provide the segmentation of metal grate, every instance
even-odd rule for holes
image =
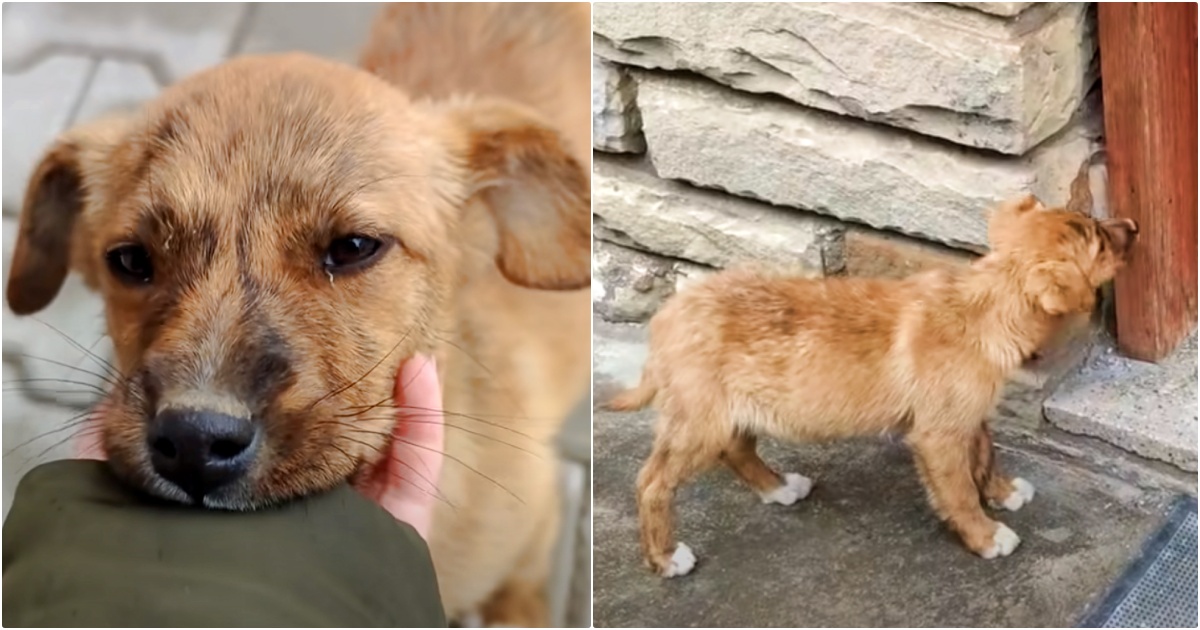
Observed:
[[[1141,554],[1125,572],[1112,590],[1081,626],[1103,628],[1196,628],[1198,624],[1197,605],[1197,525],[1196,499],[1182,496],[1175,504],[1163,526],[1149,539]]]

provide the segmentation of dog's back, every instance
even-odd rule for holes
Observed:
[[[586,163],[590,149],[590,95],[590,64],[590,6],[585,3],[409,3],[388,5],[376,23],[359,65],[418,98],[443,99],[468,95],[504,97],[538,111],[566,136],[579,160]]]

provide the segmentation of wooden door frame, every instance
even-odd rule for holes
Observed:
[[[1128,266],[1115,280],[1116,333],[1119,350],[1134,359],[1160,361],[1196,328],[1197,305],[1197,4],[1186,3],[1098,3],[1099,42],[1105,115],[1110,207],[1114,216],[1137,220],[1141,232]]]

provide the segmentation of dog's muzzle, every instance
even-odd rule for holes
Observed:
[[[166,409],[158,413],[151,422],[147,436],[150,459],[154,471],[164,479],[174,484],[199,504],[204,504],[204,497],[223,487],[243,479],[251,469],[262,441],[258,422],[215,412],[189,409]]]

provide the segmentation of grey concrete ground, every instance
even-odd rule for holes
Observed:
[[[54,136],[75,124],[143,102],[176,80],[235,55],[301,50],[352,64],[380,5],[376,3],[4,3],[3,10],[3,212],[4,263],[10,260],[26,178]],[[109,355],[100,302],[76,280],[70,278],[51,307],[33,317],[16,317],[6,306],[3,310],[3,503],[5,515],[18,479],[38,462],[71,456],[66,440],[73,432],[63,424],[91,404],[100,381],[98,366],[64,336],[105,358]],[[590,407],[585,403],[573,414],[562,437],[566,512],[551,594],[557,621],[587,626],[590,609]]]
[[[694,549],[699,561],[692,575],[665,581],[641,565],[633,489],[637,472],[649,450],[653,411],[621,414],[594,411],[595,541],[594,620],[597,627],[637,626],[1018,627],[1071,626],[1107,588],[1165,514],[1170,492],[1143,488],[1077,466],[1061,457],[999,446],[1002,467],[1029,480],[1038,488],[1034,501],[1019,512],[998,514],[1023,540],[1011,557],[988,561],[972,556],[932,515],[906,449],[882,439],[802,446],[766,443],[763,457],[782,471],[797,471],[816,479],[812,496],[792,507],[764,505],[726,470],[712,470],[678,492],[678,535]],[[637,378],[645,354],[642,328],[596,323],[595,396],[598,403]]]

